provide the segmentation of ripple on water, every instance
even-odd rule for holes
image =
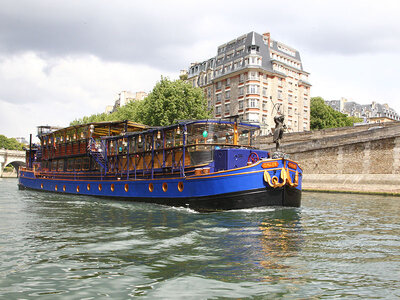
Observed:
[[[132,297],[155,298],[271,298],[303,299],[314,298],[398,298],[400,288],[396,275],[400,268],[400,205],[399,198],[371,196],[304,193],[302,208],[260,208],[225,212],[199,213],[186,208],[173,208],[155,205],[120,201],[17,190],[15,180],[0,180],[0,279],[0,298],[9,299],[39,298],[56,299],[80,299],[107,298],[124,299]]]

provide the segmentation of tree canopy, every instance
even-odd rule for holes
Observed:
[[[206,100],[203,91],[199,88],[192,87],[189,83],[179,80],[172,81],[167,78],[162,77],[160,81],[155,86],[150,94],[142,101],[133,101],[128,103],[124,106],[119,108],[114,112],[110,114],[104,113],[88,116],[72,121],[70,125],[84,124],[92,122],[129,120],[152,126],[165,126],[175,123],[179,120],[190,119],[202,119],[210,117],[206,104]]]
[[[206,101],[203,91],[199,88],[194,88],[188,83],[181,80],[171,81],[166,78],[162,78],[160,82],[158,82],[151,93],[146,97],[138,108],[138,118],[142,123],[153,126],[165,126],[175,123],[179,120],[190,119],[203,119],[211,116],[207,110]]]
[[[0,149],[15,150],[23,150],[23,144],[19,143],[15,138],[7,138],[6,136],[2,135],[0,135]]]
[[[355,122],[359,122],[362,120],[354,117],[350,117],[340,112],[336,111],[332,108],[330,106],[326,105],[324,99],[321,97],[311,97],[310,118],[310,129],[315,130],[327,128],[332,128],[352,126]]]

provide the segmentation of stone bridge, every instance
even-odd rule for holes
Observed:
[[[4,149],[0,149],[0,177],[3,177],[3,173],[4,169],[7,165],[11,165],[16,169],[14,170],[18,170],[20,166],[24,166],[26,165],[25,160],[25,151],[9,150]]]

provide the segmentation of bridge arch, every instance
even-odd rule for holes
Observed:
[[[10,150],[0,149],[0,177],[4,176],[3,175],[4,169],[7,166],[12,165],[17,172],[20,166],[24,166],[26,165],[25,158],[25,152],[23,151]]]

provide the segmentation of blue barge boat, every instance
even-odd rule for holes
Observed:
[[[202,120],[198,121],[185,121],[171,126],[161,127],[150,127],[129,121],[92,123],[59,129],[43,126],[38,127],[38,134],[40,145],[31,146],[27,151],[27,167],[19,170],[19,188],[59,193],[85,195],[155,203],[165,205],[185,207],[200,211],[209,211],[239,209],[266,206],[284,206],[299,207],[301,203],[302,170],[297,162],[281,157],[272,159],[269,152],[254,148],[254,138],[259,127],[255,125],[221,120]]]

